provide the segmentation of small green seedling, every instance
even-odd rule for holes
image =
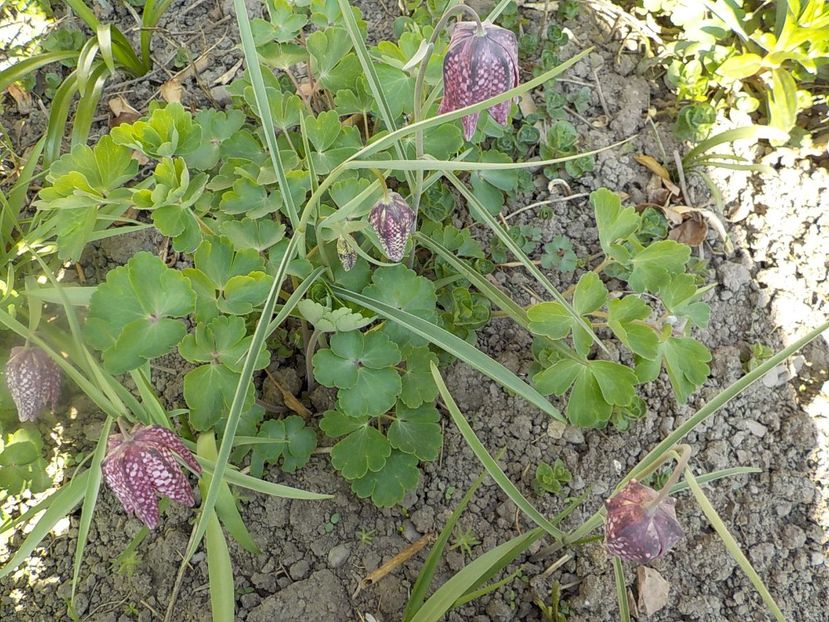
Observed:
[[[326,534],[332,533],[341,520],[341,517],[339,513],[333,513],[323,527]]]
[[[551,465],[545,462],[541,462],[537,467],[533,484],[534,490],[538,493],[544,492],[558,494],[562,489],[562,485],[570,482],[573,476],[561,459],[557,459],[553,465]]]
[[[472,529],[463,529],[457,528],[455,537],[449,548],[452,550],[459,549],[464,557],[469,556],[471,557],[473,548],[481,544],[481,541],[477,538]]]
[[[358,539],[360,543],[365,545],[370,544],[374,540],[375,534],[375,530],[369,530],[363,527],[361,527],[356,534]]]

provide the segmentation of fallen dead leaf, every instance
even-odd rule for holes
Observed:
[[[669,233],[669,239],[686,244],[693,247],[697,246],[703,242],[707,236],[708,228],[707,221],[697,212],[691,214],[689,218],[684,221],[678,226],[672,229]]]
[[[649,616],[664,608],[667,604],[670,585],[656,570],[640,565],[637,569],[637,586],[638,598],[637,605],[638,611],[646,616]]]
[[[178,79],[174,78],[162,84],[160,88],[160,93],[163,99],[169,103],[180,103],[183,95],[183,88],[181,83]]]
[[[241,67],[245,59],[239,59],[239,61],[229,69],[218,77],[213,83],[213,86],[225,85],[232,81]]]
[[[364,577],[358,584],[352,598],[359,594],[359,592],[380,580],[420,551],[433,540],[434,534],[429,533],[423,536],[403,549],[388,561]]]
[[[210,65],[211,60],[209,52],[205,52],[186,68],[177,74],[173,79],[183,82],[197,72],[200,74]]]
[[[113,116],[110,120],[109,127],[115,127],[123,123],[133,123],[141,117],[140,113],[130,105],[128,101],[123,96],[119,95],[109,100],[108,105]]]
[[[17,107],[18,113],[22,115],[28,115],[32,110],[32,98],[30,93],[15,83],[13,83],[8,86],[7,91],[10,96],[14,99]]]
[[[306,418],[310,418],[313,414],[290,392],[291,391],[274,376],[270,372],[266,370],[266,373],[272,384],[281,392],[284,404],[293,411]]]
[[[680,190],[678,186],[672,182],[669,171],[653,157],[645,154],[634,155],[635,160],[660,178],[667,189],[676,196],[680,196]]]

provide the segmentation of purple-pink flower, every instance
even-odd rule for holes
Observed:
[[[483,32],[479,34],[477,24],[473,22],[457,22],[454,27],[443,65],[444,93],[439,113],[450,112],[482,101],[516,87],[519,82],[516,35],[511,31],[489,23],[483,23]],[[506,124],[511,101],[507,100],[488,109],[493,119],[502,125]],[[466,140],[473,136],[479,116],[478,112],[462,117],[462,123]]]
[[[124,507],[128,514],[134,514],[151,529],[156,527],[160,519],[156,492],[189,507],[194,507],[195,501],[190,484],[177,463],[175,455],[179,456],[190,469],[201,474],[201,468],[193,455],[173,431],[160,426],[138,426],[126,437],[121,434],[112,434],[108,440],[108,452],[101,465],[106,481]]]
[[[415,223],[415,215],[402,196],[394,191],[387,191],[372,209],[369,215],[369,222],[376,233],[387,257],[394,262],[399,262],[403,257],[408,239],[414,229]]]
[[[5,379],[12,398],[17,408],[20,421],[33,421],[47,407],[55,409],[60,395],[61,377],[59,367],[51,360],[47,354],[38,348],[30,346],[18,346],[11,349],[10,358],[5,367]]]
[[[610,553],[628,561],[640,564],[646,564],[664,556],[682,537],[682,530],[676,518],[674,498],[669,497],[659,498],[659,493],[635,480],[631,480],[626,487],[606,502],[607,515],[604,526],[605,536],[605,546]]]

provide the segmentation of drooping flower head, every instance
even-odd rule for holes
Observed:
[[[173,431],[160,426],[137,426],[127,439],[121,434],[114,434],[109,437],[107,455],[102,463],[102,469],[108,484],[129,514],[134,514],[151,529],[156,527],[160,519],[156,492],[189,507],[193,507],[195,501],[191,487],[175,458],[176,453],[195,473],[201,473],[201,467],[191,453]]]
[[[372,209],[369,215],[369,221],[378,238],[387,257],[394,262],[399,262],[403,257],[408,239],[415,227],[415,215],[402,196],[394,191],[387,191]]]
[[[605,532],[605,545],[610,553],[628,561],[640,564],[646,564],[662,557],[682,538],[682,530],[677,520],[675,510],[675,500],[670,496],[658,501],[659,493],[635,480],[631,480],[626,487],[606,502],[607,515],[604,528]]]
[[[441,115],[482,101],[516,87],[519,81],[516,35],[511,31],[489,23],[483,23],[483,33],[479,34],[477,24],[473,22],[457,22],[454,27],[443,65],[444,95],[439,111]],[[488,109],[493,119],[502,125],[506,124],[511,101],[507,100]],[[479,116],[478,112],[462,117],[462,123],[466,140],[473,136]]]
[[[47,407],[55,409],[60,395],[61,377],[59,367],[51,360],[47,354],[38,348],[30,346],[18,346],[11,349],[10,357],[5,369],[5,379],[12,398],[17,408],[20,421],[33,421]]]

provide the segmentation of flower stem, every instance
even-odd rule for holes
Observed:
[[[677,463],[670,477],[657,496],[649,505],[649,507],[658,507],[665,499],[669,494],[674,485],[678,482],[687,465],[691,455],[691,447],[686,444],[681,444],[674,447],[668,454],[672,454],[676,457]]]
[[[469,15],[476,22],[478,35],[484,34],[483,25],[477,13],[469,6],[458,4],[446,10],[435,27],[429,41],[427,50],[419,65],[415,83],[413,109],[414,122],[417,123],[423,120],[423,91],[425,83],[425,76],[437,39],[448,23],[449,19],[455,15],[462,13]],[[412,193],[412,206],[415,217],[415,231],[417,228],[417,220],[423,188],[424,170],[417,170],[415,177],[415,187]],[[416,159],[420,160],[424,154],[424,132],[418,129],[415,133],[415,143]],[[416,252],[416,241],[413,241],[412,251],[409,260],[409,268],[413,267]]]

